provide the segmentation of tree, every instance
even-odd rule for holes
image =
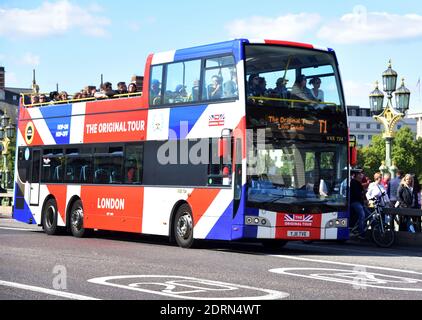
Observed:
[[[414,173],[421,177],[422,173],[422,139],[415,140],[415,136],[409,127],[404,127],[398,130],[393,141],[392,154],[392,160],[399,169],[407,173]],[[367,175],[372,177],[375,172],[378,172],[381,162],[385,160],[385,141],[381,135],[375,135],[370,145],[359,150],[358,155],[358,165],[365,169]]]

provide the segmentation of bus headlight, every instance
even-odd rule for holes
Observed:
[[[270,224],[269,220],[265,218],[259,217],[253,216],[255,217],[248,216],[246,217],[245,218],[245,224],[251,226],[258,226],[267,227],[271,227]]]
[[[330,220],[326,225],[326,228],[346,228],[348,225],[348,219],[332,219],[334,220]]]

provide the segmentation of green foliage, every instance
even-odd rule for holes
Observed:
[[[392,156],[393,161],[399,169],[404,171],[406,173],[414,173],[418,175],[418,177],[422,177],[422,139],[415,140],[415,136],[408,127],[403,127],[402,129],[398,130],[393,141]],[[367,176],[372,177],[374,173],[379,171],[379,167],[381,166],[381,162],[385,160],[385,141],[381,134],[373,137],[371,144],[367,147],[362,148],[358,152],[358,165],[364,169]]]

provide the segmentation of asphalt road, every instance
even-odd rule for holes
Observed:
[[[274,251],[268,251],[258,244],[240,243],[201,242],[199,248],[186,250],[170,244],[163,238],[117,233],[99,232],[89,239],[77,239],[70,236],[47,236],[40,228],[23,225],[7,219],[0,219],[0,300],[60,299],[141,300],[193,300],[200,299],[207,301],[218,299],[231,300],[255,299],[316,300],[365,300],[369,299],[406,300],[422,300],[422,249],[399,247],[380,249],[369,243],[348,243],[344,244],[321,242],[310,244],[292,242],[282,249]]]

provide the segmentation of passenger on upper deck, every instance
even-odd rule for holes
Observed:
[[[293,99],[298,99],[310,102],[314,102],[312,99],[312,95],[309,88],[306,87],[306,76],[302,75],[301,75],[297,77],[297,78],[291,92],[291,95]]]
[[[112,88],[112,84],[109,82],[105,82],[102,86],[100,92],[95,93],[94,97],[98,99],[107,98],[114,96],[115,92]]]
[[[236,97],[238,96],[238,90],[237,77],[236,70],[232,70],[230,73],[231,77],[231,79],[224,83],[224,96],[225,98]]]
[[[128,90],[125,82],[119,82],[117,85],[118,89],[117,87],[117,94],[127,94],[128,92]]]
[[[137,88],[136,84],[132,82],[132,83],[129,84],[128,89],[128,93],[131,94],[135,93],[137,92]]]
[[[309,84],[313,85],[313,89],[310,90],[311,94],[313,99],[317,101],[322,102],[324,101],[324,93],[323,91],[319,89],[321,84],[321,80],[319,77],[315,77],[310,80]]]
[[[260,96],[260,92],[259,79],[260,78],[258,74],[252,74],[249,76],[248,85],[248,96],[253,96],[251,97]]]
[[[151,101],[154,101],[154,99],[160,96],[161,96],[161,84],[158,79],[153,79],[151,83],[150,95]]]
[[[40,100],[38,95],[32,95],[31,98],[31,103],[32,105],[40,103]]]
[[[48,102],[47,97],[46,98],[45,94],[41,94],[39,97],[39,102],[40,104],[44,104]]]
[[[286,85],[287,84],[289,80],[288,80],[283,77],[281,78],[279,78],[276,83],[276,87],[270,91],[270,94],[273,95],[278,98],[285,99],[289,99],[290,97],[290,92],[287,90]]]
[[[208,97],[210,100],[221,99],[223,94],[222,81],[221,77],[217,75],[213,75],[215,76],[212,76],[212,82],[209,86],[208,84]]]

